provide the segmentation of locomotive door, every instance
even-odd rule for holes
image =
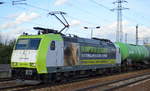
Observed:
[[[63,56],[63,42],[62,41],[52,40],[54,41],[50,41],[52,42],[50,43],[47,55],[46,65],[49,66],[62,66],[63,64],[63,60],[62,62]]]

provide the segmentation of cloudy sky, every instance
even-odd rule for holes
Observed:
[[[71,26],[68,30],[63,31],[63,33],[68,34],[74,34],[78,36],[86,38],[90,38],[91,36],[91,32],[90,30],[86,30],[82,27],[88,26],[89,27],[94,27],[99,26],[102,28],[98,29],[93,29],[93,37],[104,38],[109,39],[113,41],[116,41],[116,24],[117,12],[115,11],[113,12],[109,10],[112,9],[116,7],[117,6],[111,3],[115,1],[116,0],[24,0],[0,0],[0,2],[5,2],[2,4],[0,4],[0,32],[1,36],[5,39],[11,39],[15,38],[24,32],[34,34],[38,32],[32,29],[36,26],[60,30],[63,27],[61,23],[52,16],[48,15],[49,12],[54,11],[63,11],[67,13],[66,18]],[[139,27],[139,34],[140,42],[142,43],[143,38],[145,38],[150,37],[150,24],[149,26],[150,17],[149,19],[150,13],[149,11],[150,7],[150,1],[148,0],[127,0],[128,2],[129,3],[124,3],[123,6],[129,8],[129,10],[124,10],[123,13],[123,29],[124,35],[127,34],[127,42],[130,43],[135,43],[135,27],[138,23]],[[122,40],[125,40],[124,36]],[[22,1],[20,2],[15,2],[17,1]]]

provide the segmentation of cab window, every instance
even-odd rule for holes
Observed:
[[[52,41],[50,46],[50,50],[55,50],[55,41]]]
[[[15,50],[37,50],[39,46],[40,42],[41,39],[19,39],[16,44]]]

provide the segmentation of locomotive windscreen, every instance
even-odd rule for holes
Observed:
[[[42,39],[19,39],[17,42],[15,49],[16,50],[37,50],[40,43],[40,40]]]

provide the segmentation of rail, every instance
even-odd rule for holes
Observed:
[[[103,91],[110,91],[120,88],[127,86],[134,83],[148,79],[150,79],[150,73],[144,73],[146,74],[135,75],[137,76],[130,77],[123,79],[116,80],[107,82],[94,85],[87,87],[74,90],[75,91],[86,91],[92,89],[98,88],[102,88]]]

